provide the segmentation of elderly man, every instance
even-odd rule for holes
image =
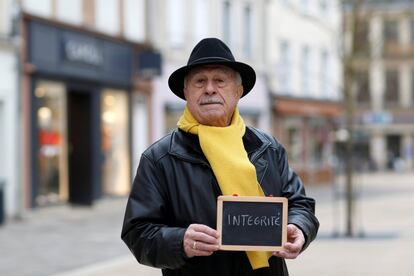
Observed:
[[[188,102],[178,124],[178,128],[148,148],[142,155],[127,205],[122,232],[122,238],[140,263],[162,269],[164,275],[213,275],[217,276],[248,275],[289,275],[284,260],[296,258],[316,236],[319,224],[314,214],[314,200],[306,196],[301,180],[289,167],[285,150],[277,140],[257,129],[245,126],[237,108],[238,100],[252,90],[256,79],[255,71],[248,65],[235,60],[229,48],[220,39],[208,38],[199,42],[192,51],[187,65],[173,72],[169,79],[169,86],[173,93]],[[274,252],[258,252],[220,251],[218,245],[219,234],[216,230],[216,205],[218,195],[229,195],[234,194],[250,196],[263,196],[270,195],[288,198],[288,240],[281,251]]]

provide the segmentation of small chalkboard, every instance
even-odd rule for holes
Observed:
[[[287,236],[287,199],[280,197],[237,196],[219,196],[217,203],[217,229],[220,234],[219,243],[220,250],[253,251],[273,251],[281,249],[286,242]]]

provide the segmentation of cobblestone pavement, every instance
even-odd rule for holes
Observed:
[[[351,276],[414,275],[414,262],[410,262],[414,245],[414,173],[375,173],[360,175],[355,178],[356,195],[354,225],[355,225],[354,238],[345,238],[343,233],[345,218],[343,194],[344,182],[340,177],[332,186],[313,186],[307,188],[308,194],[317,200],[317,215],[321,223],[321,228],[317,239],[298,259],[287,261],[291,276],[328,275]],[[66,205],[43,208],[28,212],[21,221],[9,221],[0,228],[0,275],[49,275],[62,276],[134,275],[161,276],[159,270],[142,266],[136,262],[120,238],[121,226],[126,198],[102,199],[91,208],[73,207]]]

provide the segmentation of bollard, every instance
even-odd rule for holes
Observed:
[[[4,181],[0,180],[0,226],[4,223],[5,219],[5,208],[4,203],[5,205],[4,194],[4,188],[5,184]]]

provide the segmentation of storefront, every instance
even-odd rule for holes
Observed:
[[[25,19],[26,40],[25,67],[23,97],[25,116],[27,126],[26,151],[30,157],[24,166],[27,173],[25,192],[28,206],[40,206],[56,203],[69,202],[74,204],[91,205],[94,200],[106,195],[127,195],[131,184],[131,104],[133,90],[134,62],[137,52],[135,45],[128,42],[42,20]]]
[[[280,140],[285,147],[288,153],[290,164],[301,177],[306,184],[314,184],[329,183],[332,179],[334,171],[333,163],[334,143],[335,119],[340,115],[341,109],[338,103],[329,101],[291,98],[287,97],[274,97],[273,108],[273,127],[275,136]]]

